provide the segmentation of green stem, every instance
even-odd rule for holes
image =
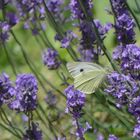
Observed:
[[[11,66],[13,72],[16,77],[17,73],[13,62],[11,58],[7,49],[6,45],[3,43],[3,47],[8,61]]]
[[[56,139],[57,137],[56,132],[53,130],[56,129],[57,128],[53,127],[53,125],[48,117],[45,112],[41,105],[40,104],[38,105],[40,110],[45,116],[45,117],[49,124],[49,127],[51,131],[55,137]],[[53,129],[53,128],[54,128],[54,129]]]
[[[10,120],[8,118],[5,112],[2,108],[0,108],[1,112],[4,116],[4,117],[7,122],[5,122],[8,126],[12,127],[16,134],[20,136],[18,132],[16,131],[18,131],[23,135],[22,129],[21,131],[19,128],[14,127]]]
[[[36,110],[36,113],[39,118],[42,122],[43,124],[46,128],[48,131],[48,128],[46,124],[46,123],[42,117],[42,114],[41,116],[38,110]],[[45,135],[46,135],[48,139],[52,139],[51,138],[48,134],[45,133]],[[46,131],[45,130],[45,132],[46,132]]]
[[[26,54],[25,50],[24,50],[22,45],[18,40],[12,30],[11,29],[11,33],[18,44],[19,45],[25,60],[31,71],[34,73],[38,80],[41,85],[41,86],[45,92],[46,94],[47,92],[47,91],[43,83],[40,78],[41,77],[49,86],[54,89],[59,93],[65,98],[65,95],[58,89],[54,86],[53,87],[53,83],[52,85],[40,72],[38,72],[36,67]],[[39,74],[40,76],[40,77],[38,76]]]
[[[0,126],[4,128],[6,130],[11,133],[15,136],[20,140],[21,140],[21,137],[16,134],[14,133],[16,132],[14,132],[10,129],[1,123],[0,122]]]

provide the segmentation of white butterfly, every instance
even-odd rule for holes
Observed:
[[[108,70],[102,67],[101,66],[94,63],[86,62],[69,62],[67,65],[68,70],[71,74],[74,79],[74,84],[75,88],[87,94],[90,94],[95,92],[95,91],[101,84],[104,80],[106,76],[109,72]]]

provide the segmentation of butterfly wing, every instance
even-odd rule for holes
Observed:
[[[108,73],[107,70],[106,70],[102,67],[96,64],[87,62],[70,62],[72,63],[68,63],[67,66],[68,69],[74,79],[74,84],[75,88],[76,88],[81,91],[87,94],[89,94],[94,93],[96,89],[97,89],[104,79]]]

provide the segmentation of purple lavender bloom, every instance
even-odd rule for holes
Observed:
[[[44,64],[45,65],[49,68],[47,69],[56,69],[60,66],[60,62],[57,57],[58,57],[58,52],[50,48],[47,49],[49,50],[45,50],[42,55],[42,57]]]
[[[21,74],[17,76],[15,89],[16,95],[15,94],[15,99],[9,106],[10,108],[15,110],[27,112],[27,111],[31,111],[35,109],[36,109],[37,103],[37,95],[38,87],[36,77],[35,79],[34,75],[30,74]]]
[[[45,99],[46,103],[50,106],[52,107],[56,105],[57,101],[57,97],[51,92],[53,91],[49,91],[47,94],[46,98]]]
[[[91,22],[83,21],[80,23],[80,30],[82,34],[82,37],[80,43],[83,47],[83,48],[87,49],[88,47],[88,49],[93,47],[93,45],[96,39],[95,35],[92,28],[92,23]]]
[[[82,37],[80,41],[79,51],[81,55],[83,61],[90,61],[88,62],[96,61],[96,60],[101,53],[101,49],[100,47],[96,48],[95,47],[94,45],[96,41],[96,37],[94,31],[93,32],[92,22],[82,21],[80,24],[80,30],[82,34]],[[105,34],[112,28],[112,25],[108,23],[109,24],[103,25],[105,26],[101,25],[101,24],[99,20],[94,20],[96,27],[97,27],[101,38],[103,39],[105,38]]]
[[[92,62],[94,60],[97,53],[97,50],[96,52],[94,48],[84,49],[83,46],[80,45],[78,48],[78,50],[81,56],[81,61],[90,62]]]
[[[114,135],[110,134],[108,140],[120,140]]]
[[[64,2],[64,0],[48,0],[47,2],[47,6],[49,10],[49,11],[53,13],[53,15],[58,15],[56,14],[60,13],[61,9],[60,8],[61,6]]]
[[[74,120],[76,121],[73,121],[74,126],[75,124],[76,130],[76,136],[80,138],[82,140],[84,140],[84,137],[83,137],[86,132],[91,129],[92,129],[92,127],[87,121],[86,123],[86,127],[84,128],[82,127],[78,121],[79,120]]]
[[[134,34],[134,29],[135,25],[134,21],[131,17],[128,10],[127,9],[125,4],[125,0],[110,0],[112,1],[112,5],[115,12],[116,18],[116,25],[115,25],[118,41],[124,44],[128,44],[134,42],[135,32]]]
[[[67,12],[68,9],[69,11],[68,6],[64,5],[65,4],[65,0],[48,0],[46,6],[47,4],[47,6],[49,10],[55,18],[55,21],[60,22],[58,23],[63,24],[68,21],[70,20],[66,17],[65,12]]]
[[[80,2],[79,4],[78,0],[71,0],[70,4],[70,8],[72,13],[72,17],[76,19],[85,19],[85,15],[81,7],[80,6]],[[85,0],[83,1],[82,1],[85,7],[88,14],[91,15],[90,9],[91,9],[93,5],[92,6],[92,1],[90,0]]]
[[[135,125],[134,129],[133,136],[138,138],[139,140],[140,136],[140,124],[136,124],[138,125]]]
[[[114,8],[115,12],[117,15],[121,15],[125,12],[126,12],[127,9],[126,8],[124,1],[127,1],[125,0],[110,0],[112,1],[112,5]]]
[[[38,124],[35,124],[33,121],[32,124],[32,128],[28,130],[26,130],[26,135],[25,133],[22,140],[42,140],[42,133],[38,126]]]
[[[9,37],[10,26],[9,25],[6,21],[1,22],[0,20],[0,43],[3,42],[7,41]]]
[[[84,129],[84,133],[87,132],[87,131],[92,129],[92,127],[87,121],[86,123],[86,127]]]
[[[11,27],[15,25],[19,22],[19,18],[14,14],[16,13],[7,13],[6,15],[7,21],[8,23]]]
[[[27,115],[23,114],[21,117],[24,122],[28,122],[29,119]]]
[[[0,10],[4,8],[4,6],[8,4],[11,0],[1,0],[0,3]]]
[[[140,69],[140,48],[138,47],[134,44],[128,44],[130,45],[122,46],[118,46],[115,50],[113,54],[113,58],[121,65],[121,70],[122,68],[123,73],[127,74],[128,73],[135,79],[139,79],[140,77],[140,71],[139,73]]]
[[[75,39],[79,37],[75,34],[75,33],[70,30],[69,30],[64,34],[66,35],[62,38],[60,35],[56,34],[55,39],[56,40],[60,41],[61,42],[61,46],[62,48],[66,48],[70,47],[70,43]]]
[[[17,12],[21,20],[24,21],[25,24],[24,25],[26,30],[27,29],[31,29],[33,34],[34,35],[38,35],[38,32],[43,29],[40,27],[41,26],[37,24],[37,21],[40,21],[41,24],[42,20],[45,16],[45,12],[44,8],[42,4],[42,0],[18,0],[20,1],[16,1]],[[26,25],[27,25],[28,22],[28,27],[25,26]],[[37,14],[38,13],[40,14]]]
[[[134,97],[129,104],[128,108],[130,113],[132,113],[136,118],[138,123],[139,122],[140,124],[140,96],[136,96],[138,97]]]
[[[9,76],[5,73],[4,73],[0,75],[0,106],[4,104],[5,103],[10,103],[12,100],[14,96],[15,92],[13,85],[12,87],[12,82],[10,81]]]
[[[102,133],[98,133],[97,135],[97,139],[95,140],[104,140],[105,139]]]
[[[77,90],[75,90],[73,85],[71,85],[69,86],[65,89],[65,91],[67,99],[67,109],[66,107],[67,112],[71,113],[72,114],[74,118],[78,118],[81,117],[82,106],[83,107],[85,103],[85,94]]]
[[[110,23],[107,23],[107,24],[103,26],[100,22],[100,21],[96,19],[95,21],[94,19],[94,22],[96,26],[96,29],[97,27],[101,38],[104,38],[105,34],[114,26]]]
[[[115,25],[118,41],[119,41],[123,43],[127,43],[126,44],[133,42],[134,40],[135,35],[134,30],[135,25],[134,20],[135,19],[132,19],[128,13],[125,13],[123,14],[117,18],[116,25]]]
[[[80,23],[80,29],[82,36],[81,40],[80,41],[80,45],[78,49],[81,55],[82,60],[85,61],[89,61],[89,62],[93,61],[98,53],[100,53],[95,49],[97,48],[93,48],[94,43],[96,40],[95,34],[94,33],[92,29],[92,24],[91,22],[83,21]]]
[[[66,137],[59,137],[55,140],[66,140]]]
[[[133,98],[133,97],[139,89],[137,84],[134,79],[133,79],[129,76],[128,76],[115,72],[113,73],[108,75],[108,79],[109,85],[108,85],[106,90],[105,88],[105,92],[106,92],[110,94],[114,97],[116,98],[117,107],[120,107],[125,104],[129,103],[129,99],[132,98]]]

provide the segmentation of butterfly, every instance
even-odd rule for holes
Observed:
[[[70,73],[74,79],[74,84],[75,88],[86,94],[90,94],[95,92],[96,90],[101,84],[105,79],[107,75],[109,72],[110,71],[97,64],[88,62],[70,62],[68,63],[67,64],[67,68]]]

